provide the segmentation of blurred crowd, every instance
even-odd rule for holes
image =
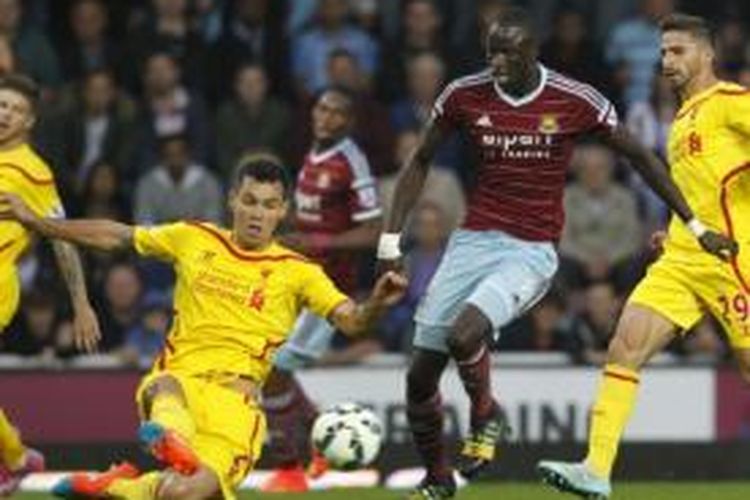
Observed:
[[[314,94],[331,83],[348,88],[357,98],[354,140],[363,148],[379,181],[382,204],[387,207],[399,167],[410,151],[439,91],[449,79],[480,69],[484,63],[481,45],[486,22],[509,4],[508,0],[0,0],[0,71],[18,70],[30,74],[42,85],[44,99],[34,137],[35,148],[52,164],[69,217],[106,217],[141,224],[156,224],[187,218],[223,222],[225,215],[223,196],[237,159],[249,151],[269,151],[281,157],[291,169],[298,169],[310,144],[310,108]],[[599,144],[580,144],[573,158],[565,198],[567,222],[560,245],[561,267],[554,290],[525,316],[503,331],[497,348],[506,351],[567,352],[576,363],[601,363],[621,304],[656,252],[649,244],[653,232],[666,225],[666,208],[633,172]],[[750,5],[744,1],[672,0],[518,0],[532,12],[541,42],[541,60],[551,67],[597,87],[617,104],[621,120],[646,144],[663,157],[667,134],[677,103],[658,74],[659,34],[654,20],[676,8],[710,17],[716,24],[721,76],[750,85]],[[462,137],[456,135],[439,148],[425,194],[410,222],[406,263],[411,279],[407,295],[368,339],[354,344],[343,342],[324,362],[354,362],[376,351],[401,352],[409,347],[413,312],[439,261],[448,236],[464,215],[463,190],[472,183],[471,156]],[[161,264],[86,252],[86,270],[104,334],[101,350],[116,355],[124,365],[146,366],[161,347],[170,322],[171,273]],[[48,246],[40,242],[22,262],[24,297],[14,324],[0,340],[0,352],[53,361],[75,356],[65,296]],[[727,351],[716,324],[709,318],[672,350],[687,359],[723,360]],[[362,290],[371,284],[372,266],[360,270]]]

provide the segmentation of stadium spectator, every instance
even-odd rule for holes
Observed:
[[[404,98],[393,104],[390,111],[392,127],[397,134],[409,130],[420,130],[429,119],[434,101],[442,88],[445,76],[445,65],[436,53],[425,52],[416,55],[405,61],[407,78],[407,93]],[[434,160],[437,165],[458,169],[460,165],[460,144],[457,135],[449,139],[439,147]]]
[[[657,21],[674,10],[674,0],[640,0],[640,10],[636,17],[622,21],[615,26],[606,44],[605,57],[610,66],[617,72],[617,81],[624,89],[624,102],[629,106],[636,102],[648,101],[651,94],[651,83],[656,72],[660,56],[661,39]]]
[[[247,64],[260,65],[266,70],[273,92],[286,94],[290,90],[288,45],[282,28],[283,16],[281,10],[284,2],[265,0],[236,0],[233,4],[232,9],[227,17],[223,35],[219,39],[212,47],[208,68],[213,81],[210,90],[211,100],[218,101],[232,93],[232,82],[240,67]]]
[[[410,346],[414,328],[413,317],[419,302],[426,291],[441,259],[451,230],[451,222],[441,206],[425,199],[416,207],[409,233],[410,247],[404,258],[404,267],[409,279],[409,286],[402,300],[388,312],[381,325],[379,339],[384,349],[391,352],[405,352]]]
[[[46,34],[31,23],[23,23],[23,3],[19,0],[0,0],[0,35],[7,37],[11,42],[19,67],[41,85],[48,88],[55,88],[62,82],[58,58]]]
[[[582,13],[576,10],[562,9],[555,18],[553,31],[549,39],[540,48],[540,58],[543,63],[556,70],[590,84],[599,89],[613,101],[618,101],[609,80],[609,75],[600,50],[587,30],[586,21]]]
[[[124,364],[145,369],[151,366],[163,347],[170,323],[172,310],[172,298],[159,291],[150,291],[144,295],[141,305],[141,318],[137,325],[126,332],[124,345],[121,350],[117,353]]]
[[[684,339],[679,347],[678,351],[687,361],[699,363],[720,363],[727,360],[730,354],[730,349],[727,344],[726,339],[722,334],[722,328],[713,317],[707,316],[696,325]]]
[[[62,102],[59,110],[48,121],[42,132],[43,151],[58,168],[60,182],[71,191],[75,198],[75,204],[79,207],[86,203],[81,198],[87,180],[94,166],[103,161],[116,168],[121,176],[125,177],[133,154],[131,137],[134,131],[135,103],[119,91],[112,73],[105,69],[99,69],[86,74],[67,100]]]
[[[564,199],[566,222],[560,243],[561,265],[561,274],[567,286],[580,287],[589,282],[613,278],[623,287],[628,285],[631,260],[638,251],[643,242],[641,225],[638,217],[636,200],[632,192],[614,182],[613,177],[615,160],[610,150],[600,145],[592,144],[578,147],[573,162],[576,175],[575,181],[566,187]]]
[[[35,287],[22,296],[21,305],[21,313],[8,333],[7,337],[0,339],[3,343],[3,351],[14,354],[31,357],[36,357],[43,362],[50,362],[55,356],[55,335],[58,322],[57,297],[38,283]]]
[[[428,173],[424,188],[422,192],[422,199],[429,201],[438,205],[447,218],[450,230],[454,229],[462,221],[466,211],[464,194],[460,184],[454,173],[446,169],[436,168],[431,168]],[[417,144],[418,138],[418,130],[412,129],[403,132],[397,137],[393,162],[396,169],[400,168],[406,164],[406,160],[410,156]],[[379,189],[384,208],[390,206],[397,177],[397,172],[380,178]]]
[[[129,220],[131,212],[130,199],[124,191],[121,178],[118,174],[118,169],[107,162],[97,162],[91,169],[84,183],[82,194],[82,204],[78,211],[87,217],[117,217]]]
[[[729,80],[734,80],[739,72],[746,63],[747,55],[748,39],[746,29],[746,25],[740,19],[727,19],[718,28],[716,36],[716,45],[717,57],[720,62],[718,70],[723,78]]]
[[[548,352],[565,351],[568,346],[567,333],[565,329],[566,317],[565,303],[560,295],[551,291],[525,315],[504,328],[498,340],[496,349],[502,351]]]
[[[130,32],[128,49],[130,61],[142,61],[156,51],[168,54],[175,59],[183,70],[183,76],[186,83],[192,87],[198,87],[203,84],[206,74],[204,66],[205,62],[205,54],[207,49],[200,34],[195,29],[189,16],[189,7],[188,0],[152,0],[150,13],[134,23],[137,25]],[[132,90],[135,90],[138,79],[130,75],[128,82]],[[137,64],[129,64],[129,68],[138,69]]]
[[[0,35],[0,75],[5,75],[16,70],[16,58],[9,39],[5,35]]]
[[[191,155],[190,145],[186,137],[181,135],[165,136],[160,139],[160,162],[139,179],[135,194],[134,219],[137,224],[150,225],[160,224],[182,220],[201,220],[220,223],[222,219],[223,208],[221,187],[214,175],[203,166],[195,161]]]
[[[668,81],[660,75],[656,75],[654,79],[651,100],[635,103],[629,107],[625,118],[625,122],[628,128],[639,140],[643,144],[649,147],[661,157],[666,158],[667,154],[667,139],[672,122],[678,107],[676,97],[669,87]],[[644,234],[648,234],[665,226],[669,216],[669,210],[659,197],[648,187],[640,176],[633,174],[629,179],[629,184],[637,196],[643,216]]]
[[[443,18],[434,0],[409,0],[402,3],[402,26],[398,39],[385,45],[381,55],[380,92],[387,100],[394,100],[403,97],[408,86],[408,63],[418,55],[428,52],[434,54],[442,61],[449,61],[450,57],[447,43],[442,31]],[[441,83],[447,68],[441,68]]]
[[[143,169],[155,164],[158,156],[158,138],[180,134],[186,135],[190,144],[193,155],[200,163],[209,164],[209,133],[208,112],[202,99],[181,84],[181,69],[176,59],[163,51],[148,57],[145,62],[145,71],[143,75],[144,94],[137,122],[136,133],[137,137],[135,145],[136,149],[134,168],[136,172],[142,173]]]
[[[356,61],[368,86],[377,68],[378,46],[376,41],[362,30],[348,22],[349,6],[347,0],[319,0],[317,17],[315,25],[293,39],[292,52],[292,70],[296,81],[298,96],[308,97],[331,83],[330,72],[326,70],[330,63],[329,56],[335,50],[343,49],[349,52]]]
[[[109,12],[105,3],[101,0],[77,0],[71,6],[69,16],[70,34],[61,50],[60,57],[63,75],[66,81],[75,81],[81,79],[88,73],[105,68],[113,68],[123,63],[122,52],[117,44],[109,37]]]
[[[143,284],[138,270],[133,264],[125,261],[115,263],[107,270],[103,285],[103,304],[98,308],[101,328],[103,336],[100,345],[100,349],[105,352],[112,351],[121,347],[124,341],[126,332],[137,325],[140,319],[141,305],[141,298],[143,294]]]
[[[217,133],[217,162],[222,179],[226,181],[230,179],[237,161],[245,153],[252,150],[266,150],[280,157],[287,157],[290,131],[290,110],[284,101],[268,95],[269,85],[266,73],[262,66],[256,64],[240,66],[234,81],[234,98],[224,103],[218,110],[216,129]]]
[[[608,345],[615,328],[621,304],[612,285],[606,282],[593,283],[585,292],[584,310],[573,318],[568,332],[570,354],[574,362],[600,366],[605,363]]]

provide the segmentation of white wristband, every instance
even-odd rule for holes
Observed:
[[[394,260],[401,257],[400,245],[401,233],[382,233],[379,239],[377,251],[377,258],[380,260]]]
[[[692,218],[691,220],[687,222],[687,226],[689,230],[693,233],[696,238],[701,238],[708,230],[706,226],[696,218]]]

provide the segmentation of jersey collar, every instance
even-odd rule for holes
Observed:
[[[350,140],[347,136],[332,146],[325,150],[320,152],[311,151],[309,158],[313,164],[318,164],[329,159],[344,149],[350,141]]]
[[[493,80],[493,86],[498,96],[505,102],[514,107],[519,107],[534,101],[541,93],[546,85],[548,76],[548,72],[545,66],[541,64],[537,64],[540,71],[540,78],[538,86],[533,90],[524,96],[520,97],[515,97],[510,95],[503,91],[501,87],[498,85],[496,80]]]
[[[724,83],[722,80],[718,80],[717,82],[705,89],[692,96],[682,103],[678,111],[678,115],[682,114],[683,110],[689,109],[692,105],[701,100],[702,100],[721,88]]]

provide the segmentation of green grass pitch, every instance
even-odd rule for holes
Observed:
[[[720,482],[712,483],[665,482],[661,483],[618,483],[611,500],[747,500],[750,496],[750,482]],[[577,498],[567,495],[562,495],[543,486],[531,483],[489,483],[470,487],[460,491],[457,500],[561,500]],[[309,498],[323,500],[391,500],[405,497],[403,492],[380,489],[365,489],[359,490],[343,489],[315,493],[288,495],[262,495],[255,492],[242,491],[240,499],[267,500],[297,500]],[[12,497],[21,500],[38,500],[51,498],[50,495],[35,493],[21,493]]]

